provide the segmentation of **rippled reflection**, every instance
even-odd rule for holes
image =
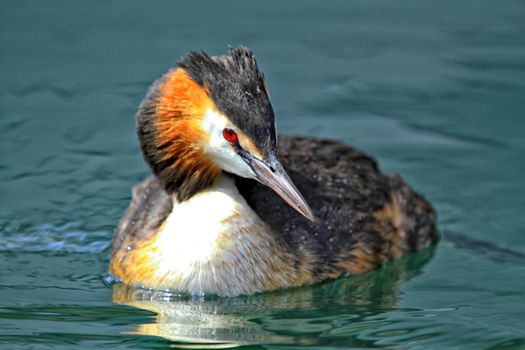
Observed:
[[[433,256],[435,250],[431,249],[411,256],[377,271],[360,276],[345,278],[318,285],[289,290],[232,298],[223,298],[207,296],[190,296],[164,291],[155,291],[133,288],[120,284],[113,286],[113,302],[141,308],[157,313],[154,323],[143,324],[136,326],[132,333],[159,336],[174,341],[181,347],[190,347],[197,343],[201,347],[205,345],[209,347],[228,347],[252,344],[285,344],[304,345],[323,344],[374,347],[374,340],[365,340],[357,335],[376,321],[380,326],[392,321],[372,317],[388,311],[406,311],[395,307],[402,283],[422,273],[423,267]],[[344,328],[343,333],[337,331]]]

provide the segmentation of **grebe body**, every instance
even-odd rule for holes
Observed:
[[[134,187],[131,203],[116,229],[110,266],[110,272],[127,284],[157,289],[168,289],[190,293],[204,293],[229,296],[293,287],[339,277],[345,274],[360,274],[380,267],[388,262],[425,248],[435,242],[435,214],[430,205],[396,174],[381,174],[375,161],[364,153],[335,141],[311,138],[276,135],[273,112],[262,75],[258,70],[253,53],[241,46],[225,56],[211,57],[203,53],[192,53],[178,62],[178,68],[168,73],[151,87],[138,112],[138,132],[145,158],[155,174]]]

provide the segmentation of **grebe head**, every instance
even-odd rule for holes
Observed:
[[[254,55],[245,46],[230,50],[229,55],[212,57],[203,52],[192,52],[177,63],[177,67],[153,84],[138,111],[138,132],[145,158],[168,191],[176,194],[178,199],[182,201],[189,198],[200,190],[209,186],[222,171],[257,180],[272,189],[294,208],[310,220],[314,218],[311,209],[286,173],[277,156],[275,118],[263,76],[259,71]]]

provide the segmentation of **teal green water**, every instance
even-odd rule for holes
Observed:
[[[525,3],[521,1],[374,1],[211,2],[65,1],[3,1],[0,5],[0,349],[163,349],[213,341],[226,346],[239,344],[249,348],[397,348],[525,349],[525,161]],[[266,75],[280,132],[323,136],[342,140],[377,156],[383,170],[399,172],[431,201],[438,212],[440,230],[462,236],[444,240],[435,248],[369,274],[290,291],[229,299],[189,299],[143,292],[131,303],[123,291],[104,283],[112,231],[129,200],[131,186],[149,173],[140,155],[134,129],[134,113],[150,82],[167,70],[186,51],[202,49],[217,55],[240,43],[253,48]]]

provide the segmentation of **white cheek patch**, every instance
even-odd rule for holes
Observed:
[[[219,167],[228,172],[233,173],[246,178],[255,178],[255,175],[248,165],[235,151],[232,145],[223,138],[223,130],[226,128],[230,128],[236,131],[236,127],[231,124],[225,116],[209,108],[202,121],[201,128],[209,134],[209,142],[206,147],[205,151],[216,163]]]

